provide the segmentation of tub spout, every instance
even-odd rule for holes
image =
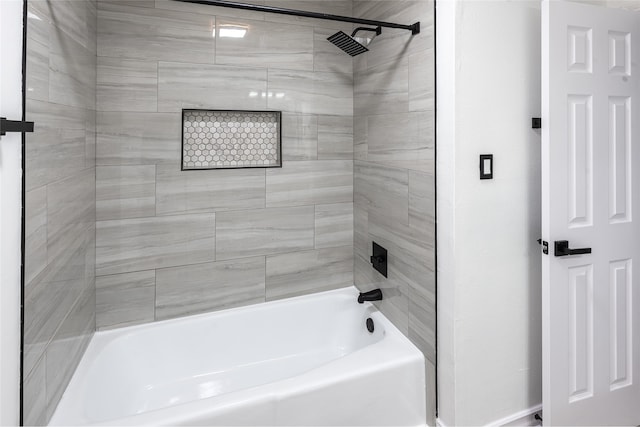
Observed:
[[[383,299],[383,297],[381,289],[375,289],[370,291],[362,293],[362,292],[359,294],[358,299],[358,303],[362,304],[363,302],[368,301],[378,301]]]

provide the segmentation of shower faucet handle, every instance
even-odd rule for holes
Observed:
[[[376,256],[371,256],[370,258],[370,262],[373,264],[380,264],[385,262],[385,257],[380,255]]]

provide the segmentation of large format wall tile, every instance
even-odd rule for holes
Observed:
[[[390,267],[394,268],[401,279],[407,283],[412,285],[425,287],[427,278],[434,265],[434,241],[427,230],[416,229],[397,221],[389,222],[388,217],[370,213],[368,217],[368,230],[370,238],[387,248],[390,253],[388,262]]]
[[[52,416],[87,346],[95,330],[95,288],[93,284],[81,293],[73,307],[56,333],[46,351],[46,381],[47,413],[48,419]]]
[[[79,2],[74,0],[59,0],[55,1],[37,0],[31,2],[38,16],[43,20],[47,20],[52,21],[56,31],[63,32],[81,46],[95,54],[96,52],[96,16],[97,12],[96,7],[96,1]],[[31,23],[29,23],[29,30],[35,26]]]
[[[99,166],[96,170],[96,214],[97,220],[121,219],[154,216],[156,211],[156,165],[126,165],[124,166]]]
[[[26,185],[27,191],[58,180],[78,172],[85,168],[86,120],[87,111],[84,109],[34,100],[27,100],[26,118],[37,123],[33,133],[26,133]]]
[[[337,203],[353,201],[353,162],[344,160],[327,160],[325,161],[305,161],[284,163],[282,169],[268,169],[266,177],[266,200],[269,207]]]
[[[28,24],[26,65],[28,71],[25,76],[27,91],[25,95],[27,99],[32,99],[48,101],[49,97],[49,56],[51,24],[47,9],[43,11],[39,10],[42,4],[28,2],[28,12],[32,18]]]
[[[429,165],[433,163],[434,154],[433,135],[433,114],[426,112],[418,112],[416,113],[402,114],[398,113],[377,115],[374,119],[368,120],[368,147],[367,160],[393,165],[395,161],[422,161]]]
[[[435,363],[436,353],[436,318],[435,275],[435,271],[431,271],[427,277],[429,285],[428,288],[410,286],[409,291],[409,336],[430,362]]]
[[[409,111],[433,111],[435,107],[435,80],[432,78],[425,78],[425,76],[433,76],[435,72],[435,65],[433,48],[431,49],[417,52],[409,56],[409,86],[411,90],[409,93]]]
[[[172,164],[179,167],[180,163],[181,135],[181,115],[177,113],[141,113],[103,112],[98,114],[97,139],[97,165],[104,165]]]
[[[397,61],[393,61],[374,67],[369,68],[365,71],[356,75],[354,89],[354,110],[358,116],[383,114],[391,112],[398,113],[404,113],[408,112],[409,93],[408,74],[408,58]],[[386,36],[382,35],[373,42],[372,46]]]
[[[331,116],[318,116],[318,159],[353,159],[354,144],[353,143],[353,117]]]
[[[126,326],[155,321],[155,298],[156,294],[155,285],[156,275],[154,270],[135,272],[96,277],[96,328],[101,329]]]
[[[212,34],[215,27],[215,17],[202,13],[196,14],[150,8],[132,7],[100,1],[98,14],[99,18],[98,35],[98,55],[112,57],[205,63],[213,63],[215,52],[215,39]]]
[[[409,225],[414,228],[428,232],[427,237],[429,241],[435,240],[435,177],[433,174],[410,171],[409,174]]]
[[[47,186],[42,187],[26,192],[25,207],[25,259],[29,261],[24,265],[25,283],[28,283],[47,266],[48,261],[47,254]]]
[[[281,130],[282,134],[282,150],[281,155],[284,162],[291,160],[313,160],[317,159],[318,153],[318,117],[314,115],[301,115],[289,113],[282,114],[282,126]]]
[[[303,206],[303,207],[260,209],[243,211],[223,212],[216,214],[216,259],[221,260],[270,254],[283,253],[314,248],[314,206]]]
[[[24,316],[24,340],[23,367],[25,375],[30,372],[44,354],[59,325],[63,322],[66,316],[72,308],[78,294],[82,292],[84,285],[84,278],[61,281],[51,281],[45,277],[33,280],[25,289]]]
[[[234,65],[305,70],[313,70],[314,55],[313,51],[314,39],[312,27],[292,25],[262,21],[254,21],[235,18],[228,18],[218,17],[217,25],[216,64]],[[231,37],[225,36],[224,30],[246,30],[244,37]]]
[[[400,61],[413,53],[430,50],[432,51],[434,46],[433,15],[433,2],[429,0],[369,0],[361,1],[355,0],[354,5],[354,16],[358,16],[373,19],[411,24],[420,20],[421,26],[421,33],[414,36],[408,31],[395,31],[383,28],[382,36],[377,38],[370,46],[370,51],[367,55],[367,63],[368,67],[374,67],[390,61]],[[433,80],[433,75],[424,77]]]
[[[353,225],[354,217],[354,207],[352,202],[344,203],[321,205],[315,205],[315,249],[324,248],[353,245],[354,237]]]
[[[92,110],[92,111],[85,115],[85,168],[94,168],[96,165],[96,143],[97,125],[97,121],[96,112]]]
[[[32,426],[47,425],[46,410],[47,403],[45,389],[46,391],[46,361],[43,357],[29,375],[25,375],[22,386],[23,392],[23,400],[25,403],[23,410],[23,425]]]
[[[408,171],[401,169],[385,167],[369,163],[356,162],[354,173],[354,203],[366,208],[371,212],[388,217],[388,223],[396,222],[408,222]]]
[[[180,111],[184,108],[189,109],[193,108],[227,110],[266,110],[267,75],[265,69],[223,66],[219,65],[193,64],[174,62],[160,62],[158,72],[158,111]]]
[[[225,261],[162,269],[156,271],[156,316],[158,320],[206,312],[262,302],[265,298],[265,257],[255,257],[235,260]]]
[[[158,66],[156,61],[143,61],[131,59],[120,58],[98,57],[97,84],[97,111],[136,111],[157,112],[157,107]]]
[[[267,256],[266,267],[266,300],[273,300],[335,289],[353,285],[353,247],[349,245],[344,247],[314,250],[271,256]]]
[[[167,267],[200,263],[214,260],[215,248],[214,227],[215,219],[214,214],[202,214],[103,221],[97,222],[96,263],[96,275],[104,275]]]
[[[364,116],[365,117],[354,117],[353,132],[354,130],[354,160],[366,161],[368,154],[368,117]]]
[[[92,230],[95,224],[95,169],[87,169],[78,174],[49,185],[47,189],[47,255],[49,263],[63,255],[62,252],[68,252],[74,241],[84,239],[88,229]]]
[[[265,207],[265,172],[263,168],[249,169],[226,170],[182,171],[175,166],[159,165],[157,169],[157,202],[156,211],[157,215],[164,215],[182,213],[188,213],[211,212],[229,210],[238,210]]]
[[[52,25],[50,33],[49,62],[49,100],[54,103],[88,109],[95,109],[96,89],[96,60],[95,51],[90,51],[58,29]]]
[[[329,72],[318,72],[287,70],[278,70],[270,69],[268,75],[268,82],[269,92],[274,94],[268,98],[268,107],[271,109],[308,114],[318,114],[351,116],[353,112],[353,94],[352,89],[353,79],[350,74]]]

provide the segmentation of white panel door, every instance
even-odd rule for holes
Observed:
[[[20,267],[21,225],[21,133],[8,133],[0,138],[0,425],[17,425],[19,421],[20,339]],[[20,121],[22,114],[22,52],[23,0],[0,0],[0,116]]]
[[[562,1],[544,1],[542,25],[542,124],[542,197],[543,239],[549,243],[549,254],[543,256],[543,417],[545,425],[640,425],[640,292],[638,278],[640,274],[640,135],[639,120],[640,102],[638,61],[640,57],[640,20],[637,13]],[[555,256],[555,241],[567,241],[570,249],[592,248],[592,253]]]

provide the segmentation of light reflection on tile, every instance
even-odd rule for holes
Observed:
[[[267,73],[265,69],[171,62],[159,62],[158,99],[158,110],[163,112],[170,111],[178,112],[184,109],[196,108],[207,109],[265,110],[267,106]]]
[[[256,21],[218,17],[217,24],[216,64],[235,65],[312,71],[314,66],[314,56],[313,49],[314,43],[313,28],[309,27],[262,21]],[[225,37],[224,30],[240,31],[243,37]]]

